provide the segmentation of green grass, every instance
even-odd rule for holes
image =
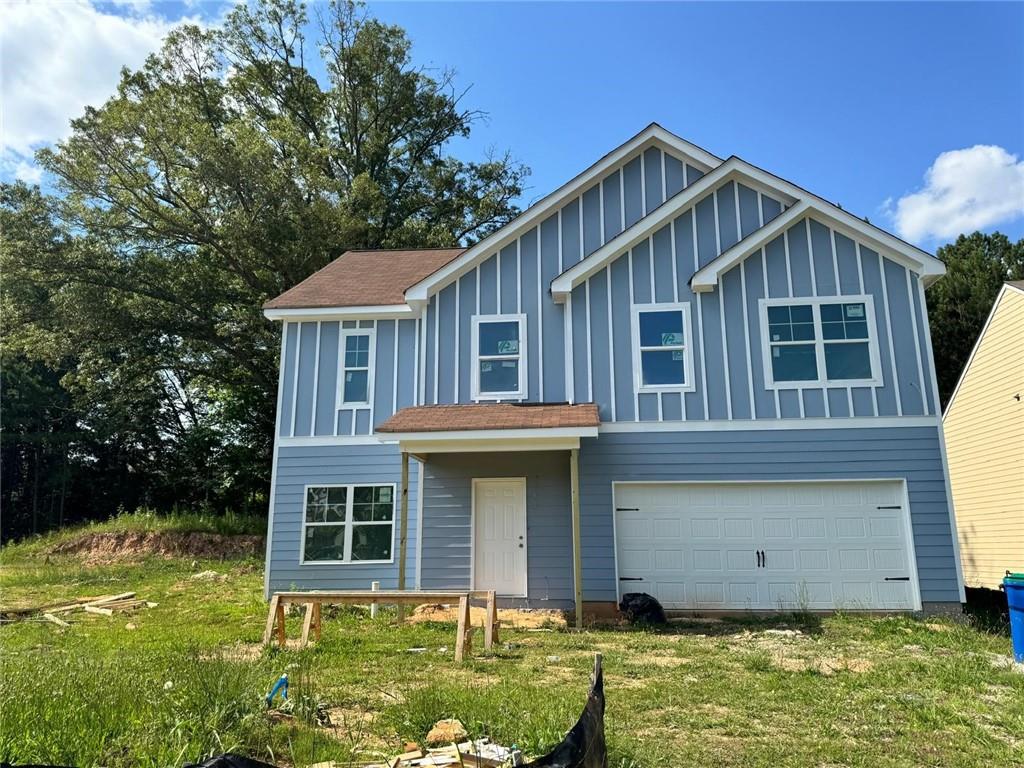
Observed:
[[[45,558],[39,542],[8,548],[0,574],[3,603],[46,602],[84,594],[132,590],[159,606],[131,616],[74,616],[70,629],[30,620],[0,627],[0,761],[92,766],[169,766],[230,749],[284,765],[302,766],[326,760],[370,760],[398,749],[404,740],[421,740],[435,720],[456,716],[472,731],[538,754],[555,743],[575,720],[584,701],[594,651],[604,654],[608,703],[606,725],[613,768],[632,766],[1024,766],[1024,675],[992,663],[1009,652],[1008,638],[945,620],[853,616],[680,622],[663,632],[601,627],[581,633],[504,630],[498,650],[458,666],[453,661],[454,628],[448,624],[393,625],[386,614],[372,620],[360,610],[341,610],[325,617],[323,640],[308,650],[261,650],[256,646],[265,623],[261,563],[149,559],[138,565],[85,566],[72,558]],[[261,698],[284,670],[290,674],[293,718],[268,718]],[[225,581],[193,580],[189,575],[209,568],[229,576]],[[330,712],[334,729],[317,726],[317,710]],[[297,638],[301,617],[289,617],[289,635]],[[765,631],[780,628],[801,629],[793,638]]]

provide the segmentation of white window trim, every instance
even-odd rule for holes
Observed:
[[[527,384],[528,380],[527,369],[528,364],[527,343],[527,314],[512,314],[473,315],[471,326],[471,353],[473,364],[471,379],[471,396],[474,401],[523,400],[527,398]],[[519,351],[517,356],[519,364],[518,369],[519,377],[517,390],[504,392],[480,392],[480,381],[479,328],[481,323],[493,323],[496,322],[517,322],[519,330]]]
[[[365,409],[370,406],[373,396],[376,342],[376,327],[371,328],[355,328],[341,329],[339,335],[338,368],[338,381],[336,397],[336,411]],[[369,336],[368,372],[367,379],[367,400],[358,402],[352,401],[344,402],[345,352],[346,339],[351,336]],[[360,367],[354,370],[362,370]]]
[[[634,389],[636,393],[655,392],[695,392],[695,374],[693,350],[693,330],[690,302],[669,303],[633,304],[631,308],[631,328]],[[639,314],[652,311],[679,311],[683,313],[684,329],[684,384],[644,385],[643,380],[641,360],[641,352],[652,348],[641,349],[640,341]]]
[[[398,504],[396,483],[344,483],[308,484],[304,486],[301,507],[301,521],[299,565],[304,566],[312,565],[317,566],[325,565],[336,566],[390,564],[395,562],[395,520]],[[382,560],[351,560],[354,492],[355,487],[390,487],[392,491],[392,520],[385,522],[360,522],[355,525],[390,525],[392,530],[391,541],[391,558]],[[306,521],[306,505],[310,488],[347,488],[345,522],[310,523]],[[345,536],[343,560],[305,560],[306,527],[326,527],[328,526],[344,526]]]
[[[828,387],[879,387],[884,386],[880,356],[878,335],[872,294],[812,297],[795,297],[764,299],[759,300],[760,337],[765,388],[771,390],[791,390],[820,389]],[[824,347],[826,343],[848,343],[843,340],[824,340],[819,307],[823,304],[842,304],[846,303],[864,303],[868,330],[869,355],[872,377],[864,379],[828,379],[825,366]],[[769,337],[768,308],[774,306],[791,306],[796,305],[811,305],[815,331],[815,339],[804,343],[814,345],[818,378],[814,380],[775,382],[771,364],[771,343]]]

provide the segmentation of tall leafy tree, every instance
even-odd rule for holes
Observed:
[[[996,297],[1004,282],[1024,279],[1024,239],[1014,243],[1001,233],[986,234],[975,232],[969,235],[960,235],[955,242],[941,247],[936,255],[946,263],[947,274],[927,291],[927,300],[940,396],[943,406],[948,402]]]
[[[8,189],[11,215],[28,222],[45,203],[57,224],[56,247],[28,250],[4,247],[5,270],[20,287],[11,293],[11,327],[29,358],[64,365],[60,385],[86,405],[86,416],[102,413],[111,440],[136,453],[131,466],[159,476],[177,472],[181,488],[202,488],[229,503],[265,487],[269,470],[276,390],[278,329],[262,317],[261,305],[350,248],[445,246],[477,240],[513,218],[526,170],[504,154],[464,161],[449,151],[483,115],[464,106],[452,73],[415,66],[406,32],[368,16],[356,3],[338,1],[318,8],[314,20],[297,0],[259,0],[233,9],[220,29],[180,26],[138,71],[124,71],[114,96],[73,121],[70,138],[37,156],[61,191],[57,201],[30,200],[23,190]]]

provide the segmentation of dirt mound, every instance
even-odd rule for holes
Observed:
[[[136,560],[149,556],[155,556],[171,558],[190,557],[205,559],[230,559],[262,555],[265,547],[264,537],[255,535],[226,535],[210,533],[183,533],[167,531],[129,531],[125,532],[87,533],[56,544],[48,550],[46,554],[79,555],[87,563],[99,563]]]
[[[559,629],[567,626],[563,611],[543,609],[531,609],[527,610],[498,608],[498,619],[502,627],[524,629]],[[430,622],[457,622],[457,607],[453,605],[425,604],[417,607],[409,618],[413,623]],[[485,608],[475,606],[470,609],[471,615],[470,619],[473,626],[482,626],[486,615]]]

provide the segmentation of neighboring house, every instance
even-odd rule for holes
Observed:
[[[405,588],[495,589],[506,601],[535,607],[609,609],[623,592],[648,591],[670,609],[720,610],[949,608],[963,601],[923,289],[945,272],[941,261],[829,203],[736,157],[722,160],[653,124],[478,244],[464,250],[351,251],[266,305],[266,316],[284,323],[265,588]],[[402,487],[408,488],[406,525],[402,525]]]
[[[998,588],[1006,571],[1024,572],[1024,280],[1003,285],[947,407],[943,420],[965,582],[974,587]]]

